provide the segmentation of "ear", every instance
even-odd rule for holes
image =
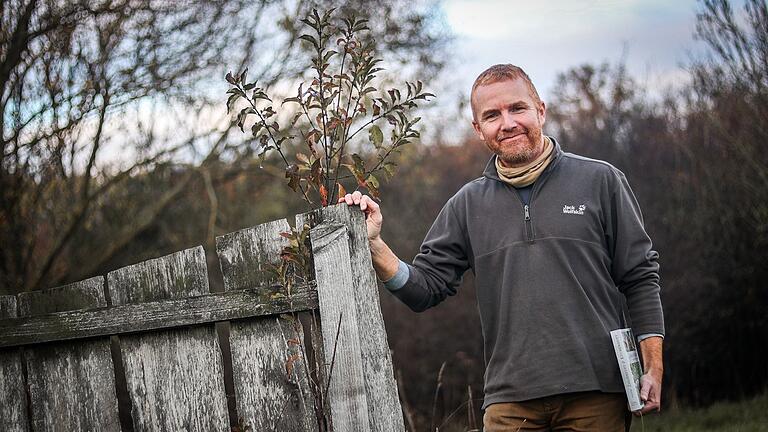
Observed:
[[[485,141],[484,135],[483,134],[477,121],[473,119],[472,124],[473,129],[476,135],[480,140]]]
[[[541,100],[539,108],[537,109],[540,119],[540,123],[543,125],[545,123],[546,115],[546,104],[542,101]]]

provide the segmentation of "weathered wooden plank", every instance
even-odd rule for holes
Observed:
[[[290,231],[290,227],[286,219],[281,219],[224,235],[216,238],[217,251],[224,280],[225,290],[229,291],[253,288],[279,283],[273,273],[269,271],[270,266],[276,264],[278,256],[281,250],[287,243],[287,239],[280,237],[278,233]]]
[[[99,338],[66,343],[55,343],[35,346],[25,350],[25,354],[31,406],[32,426],[35,431],[74,430],[120,431],[120,427],[112,359],[110,351],[109,338]],[[83,281],[43,291],[24,293],[18,295],[20,315],[24,316],[84,308],[106,307],[106,302],[103,287],[104,277],[95,277]]]
[[[230,339],[232,349],[233,371],[237,412],[243,422],[254,430],[297,431],[318,431],[317,422],[314,414],[312,394],[310,390],[303,351],[301,347],[304,342],[299,322],[289,315],[281,318],[268,317],[246,322],[233,323]]]
[[[104,279],[101,275],[77,283],[38,291],[24,292],[19,294],[19,315],[23,317],[76,310],[105,307],[106,303],[104,291]]]
[[[331,361],[328,374],[329,384],[328,396],[335,432],[358,431],[371,424],[368,399],[366,393],[362,358],[361,333],[369,330],[359,326],[356,309],[354,303],[356,287],[353,280],[347,231],[344,225],[332,224],[322,224],[313,228],[310,233],[314,258],[320,310],[323,321],[322,329],[326,359]]]
[[[0,320],[0,347],[6,347],[30,344],[145,331],[278,314],[318,308],[315,286],[300,285],[293,288],[291,298],[270,295],[280,289],[266,287],[254,289],[211,294],[187,298],[163,300],[151,302],[112,306],[108,308],[62,312],[43,315]]]
[[[330,362],[326,361],[322,330],[322,318],[318,310],[311,310],[302,314],[305,325],[309,327],[309,333],[311,344],[311,349],[307,351],[308,357],[308,364],[310,364],[313,380],[312,384],[316,387],[315,394],[315,398],[316,412],[322,412],[326,422],[325,426],[326,430],[333,430],[333,424],[330,407],[325,392],[327,388],[327,375],[328,371],[326,367]],[[295,225],[299,230],[308,229],[312,226],[309,217],[312,213],[295,215]],[[313,286],[317,287],[314,282],[315,274],[314,259],[310,259],[309,266],[305,271],[305,278],[313,281]],[[320,223],[316,220],[315,224]]]
[[[128,390],[132,405],[132,416],[135,431],[164,430],[205,431],[228,431],[229,425],[224,386],[222,360],[213,324],[144,334],[122,336],[120,340]],[[201,246],[120,269],[108,274],[108,287],[114,304],[136,303],[203,295],[209,292],[204,250]]]
[[[2,400],[0,407],[0,430],[11,432],[25,432],[29,430],[29,426],[27,418],[27,395],[24,383],[21,358],[19,349],[0,349],[0,393]],[[0,318],[6,318],[15,317],[17,312],[17,305],[15,296],[0,296]]]
[[[237,412],[243,423],[256,430],[314,431],[318,430],[305,360],[302,324],[291,315],[280,317],[270,317],[231,323],[230,338],[236,406]],[[260,284],[276,282],[274,273],[267,271],[268,266],[279,264],[279,252],[288,242],[278,233],[291,230],[288,223],[283,219],[217,238],[217,251],[219,255],[226,291],[234,292]],[[286,291],[271,294],[279,298],[285,298]],[[297,288],[292,288],[290,298],[294,297]]]
[[[15,296],[7,295],[2,295],[0,298],[0,318],[14,318],[17,314],[17,301]]]
[[[297,224],[308,223],[314,227],[321,223],[336,224],[347,226],[351,266],[353,292],[347,303],[349,309],[355,309],[359,327],[366,330],[360,334],[360,339],[366,393],[372,422],[369,430],[377,432],[404,431],[405,429],[394,373],[391,355],[387,341],[383,318],[381,314],[378,287],[375,273],[372,266],[364,214],[356,207],[351,207],[345,204],[339,204],[308,213],[297,217]],[[320,302],[324,330],[328,327],[327,314],[323,310]],[[315,257],[316,275],[319,263]],[[318,282],[318,291],[322,290]],[[331,264],[332,268],[339,265]]]

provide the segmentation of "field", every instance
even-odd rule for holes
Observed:
[[[631,432],[756,432],[768,431],[768,393],[750,400],[746,400],[738,403],[718,403],[706,408],[695,410],[683,409],[664,412],[660,415],[645,416],[642,420],[634,417],[632,425]]]

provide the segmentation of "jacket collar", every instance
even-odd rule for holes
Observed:
[[[499,177],[496,169],[495,162],[497,155],[492,155],[485,168],[483,172],[483,176],[494,180],[501,181]],[[552,136],[547,136],[552,140],[554,147],[554,154],[553,159],[549,166],[545,169],[544,173],[552,170],[559,161],[562,156],[563,152],[558,141]]]

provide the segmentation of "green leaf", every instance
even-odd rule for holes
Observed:
[[[295,103],[300,103],[301,99],[297,97],[291,97],[284,99],[283,102],[282,101],[281,106],[285,104],[286,103],[292,102]]]
[[[237,124],[238,126],[241,130],[241,132],[244,132],[244,123],[248,114],[249,114],[250,107],[246,107],[248,108],[243,108],[240,112],[237,117]]]
[[[368,176],[367,181],[367,182],[369,186],[373,186],[375,188],[379,188],[380,184],[378,179],[373,175],[372,174]]]
[[[360,157],[357,153],[353,153],[351,156],[354,162],[356,168],[361,169],[359,170],[364,171],[365,163],[361,156]]]
[[[350,156],[353,160],[353,164],[343,164],[355,177],[357,181],[359,186],[365,186],[365,162],[358,154],[354,153]]]
[[[385,172],[389,178],[393,177],[395,172],[396,164],[392,162],[386,162],[382,167]]]
[[[253,93],[252,96],[253,99],[263,99],[271,102],[271,100],[266,93],[262,90],[258,88],[256,88]]]
[[[333,56],[337,54],[337,52],[333,50],[329,50],[331,51],[326,52],[323,57],[323,61],[324,63],[329,61]]]
[[[299,36],[299,39],[304,40],[309,42],[313,45],[315,49],[319,49],[319,43],[313,36],[306,34]]]
[[[380,127],[376,125],[372,125],[369,130],[369,139],[377,149],[380,148],[383,142],[384,138],[383,132],[381,131]]]
[[[376,199],[380,201],[379,184],[378,180],[375,176],[371,175],[366,179],[363,186],[367,188],[371,196]]]
[[[303,114],[304,113],[300,111],[295,114],[295,115],[292,119],[289,125],[289,128],[292,128],[296,124]]]
[[[277,146],[280,147],[284,141],[294,138],[293,136],[283,136],[277,140]]]
[[[235,103],[241,96],[238,94],[233,94],[228,98],[227,103],[227,113],[229,113],[233,107]]]
[[[259,121],[257,121],[251,128],[253,138],[254,137],[256,137],[258,133],[259,133],[263,126],[261,122]]]

